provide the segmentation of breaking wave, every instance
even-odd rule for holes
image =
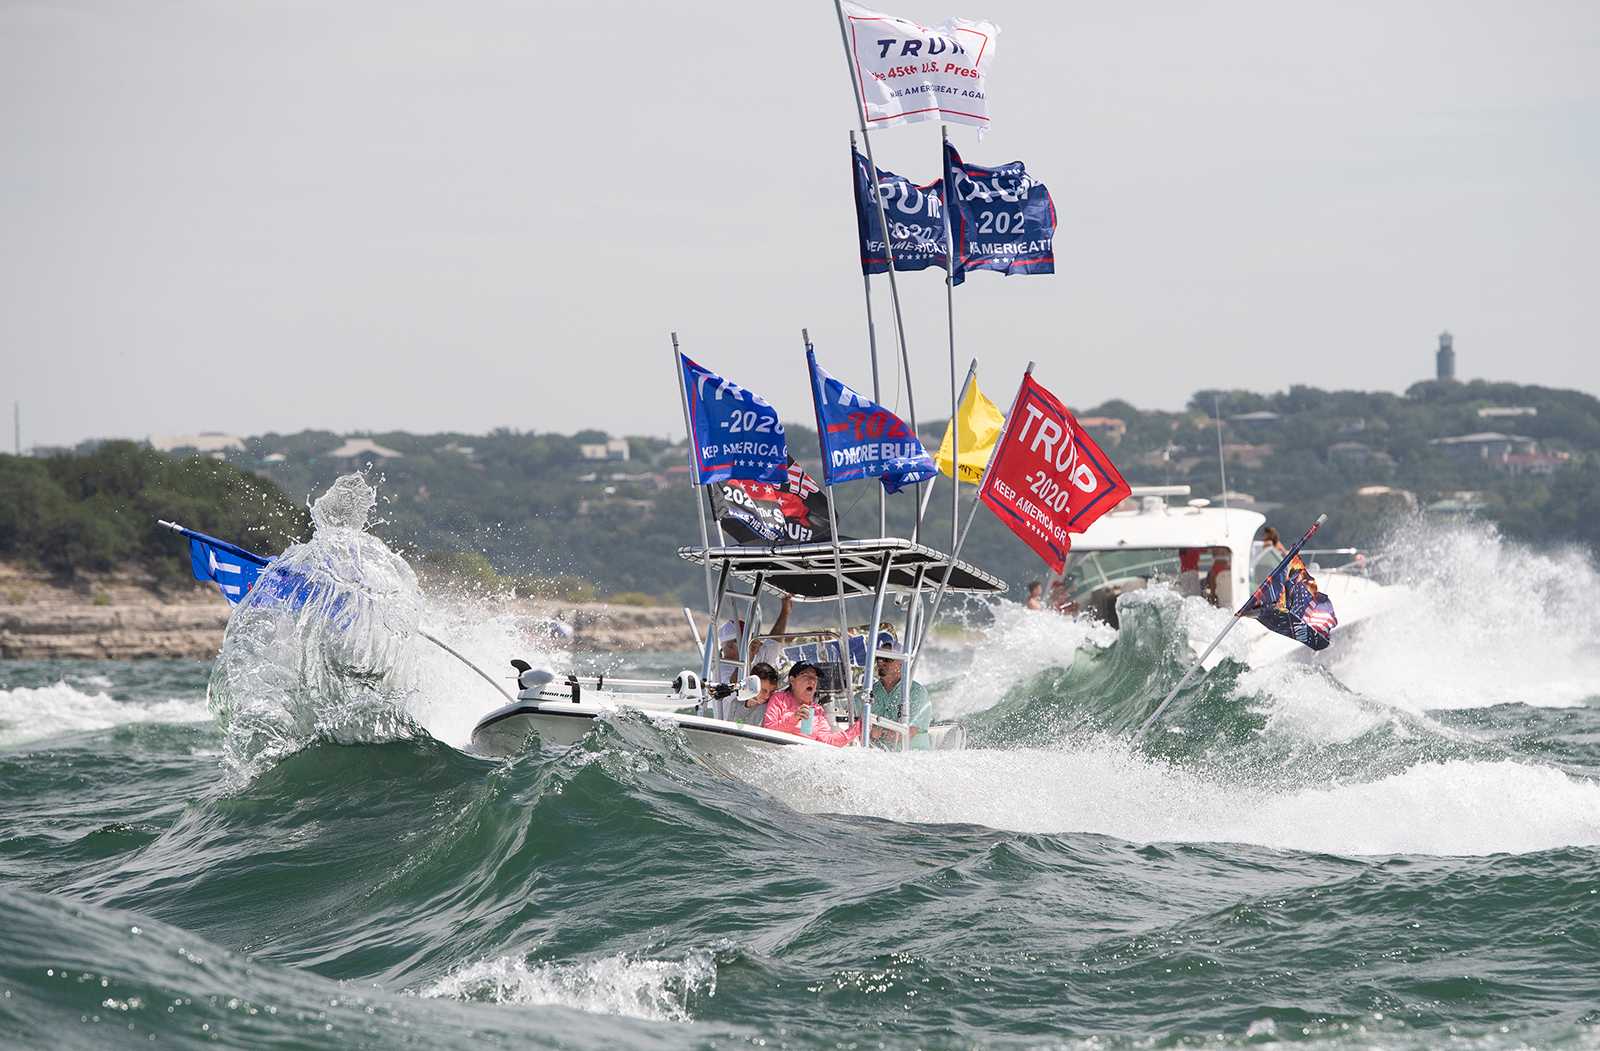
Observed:
[[[1341,855],[1481,855],[1600,845],[1600,784],[1553,769],[1505,760],[1494,762],[1452,761],[1419,765],[1373,781],[1298,787],[1268,786],[1150,758],[1115,740],[1100,739],[1071,748],[880,756],[793,750],[762,758],[757,782],[793,808],[810,812],[837,812],[927,824],[963,823],[1027,833],[1096,833],[1134,842],[1232,842]]]
[[[64,735],[96,731],[129,724],[203,723],[211,717],[204,701],[192,698],[142,701],[116,699],[104,691],[88,693],[64,682],[44,686],[0,689],[0,747],[10,747],[38,740],[46,740]]]
[[[617,955],[582,964],[530,963],[521,956],[505,956],[464,964],[419,991],[419,996],[522,1006],[557,1005],[587,1012],[662,1021],[690,1022],[695,1000],[716,994],[716,965],[711,952],[694,952],[678,960],[643,959]]]

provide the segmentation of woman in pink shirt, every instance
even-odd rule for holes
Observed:
[[[773,693],[767,705],[762,727],[805,736],[835,746],[846,746],[860,736],[860,724],[854,724],[847,732],[834,730],[821,705],[814,703],[820,680],[819,669],[811,663],[802,661],[794,665],[789,671],[790,683],[788,689]],[[808,732],[805,725],[808,721],[811,725]]]

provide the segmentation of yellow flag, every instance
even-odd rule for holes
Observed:
[[[962,401],[955,423],[960,427],[960,468],[959,481],[975,485],[979,482],[1004,426],[1004,414],[979,390],[975,377]],[[951,429],[948,425],[935,458],[939,472],[954,479]]]

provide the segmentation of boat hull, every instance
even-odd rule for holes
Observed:
[[[477,753],[494,756],[516,755],[526,750],[530,736],[537,733],[542,741],[559,746],[572,746],[589,733],[596,718],[622,710],[617,706],[559,701],[523,701],[498,709],[481,719],[472,733],[471,746]],[[676,712],[644,712],[653,721],[675,727],[691,750],[705,759],[726,760],[784,748],[829,748],[833,746],[797,735]]]

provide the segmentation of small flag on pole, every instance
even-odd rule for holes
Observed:
[[[1331,599],[1321,592],[1301,557],[1300,549],[1320,525],[1320,519],[1266,578],[1239,611],[1238,616],[1253,617],[1269,629],[1319,651],[1330,646],[1332,631],[1338,622]]]
[[[1063,572],[1072,532],[1082,532],[1132,492],[1114,464],[1083,429],[1062,402],[1029,375],[1025,375],[978,498],[1058,573]]]
[[[214,583],[231,604],[238,604],[256,583],[258,577],[270,560],[227,542],[171,523],[161,523],[189,538],[191,570],[196,580]]]
[[[935,462],[941,474],[969,484],[978,484],[1005,424],[1004,414],[980,391],[975,375],[961,403],[957,417],[947,427],[935,457]],[[953,463],[952,426],[959,426],[960,461],[958,474]]]
[[[936,476],[937,469],[922,444],[905,421],[831,376],[817,364],[813,350],[807,350],[824,471],[824,483],[828,485],[877,477],[889,493]]]

